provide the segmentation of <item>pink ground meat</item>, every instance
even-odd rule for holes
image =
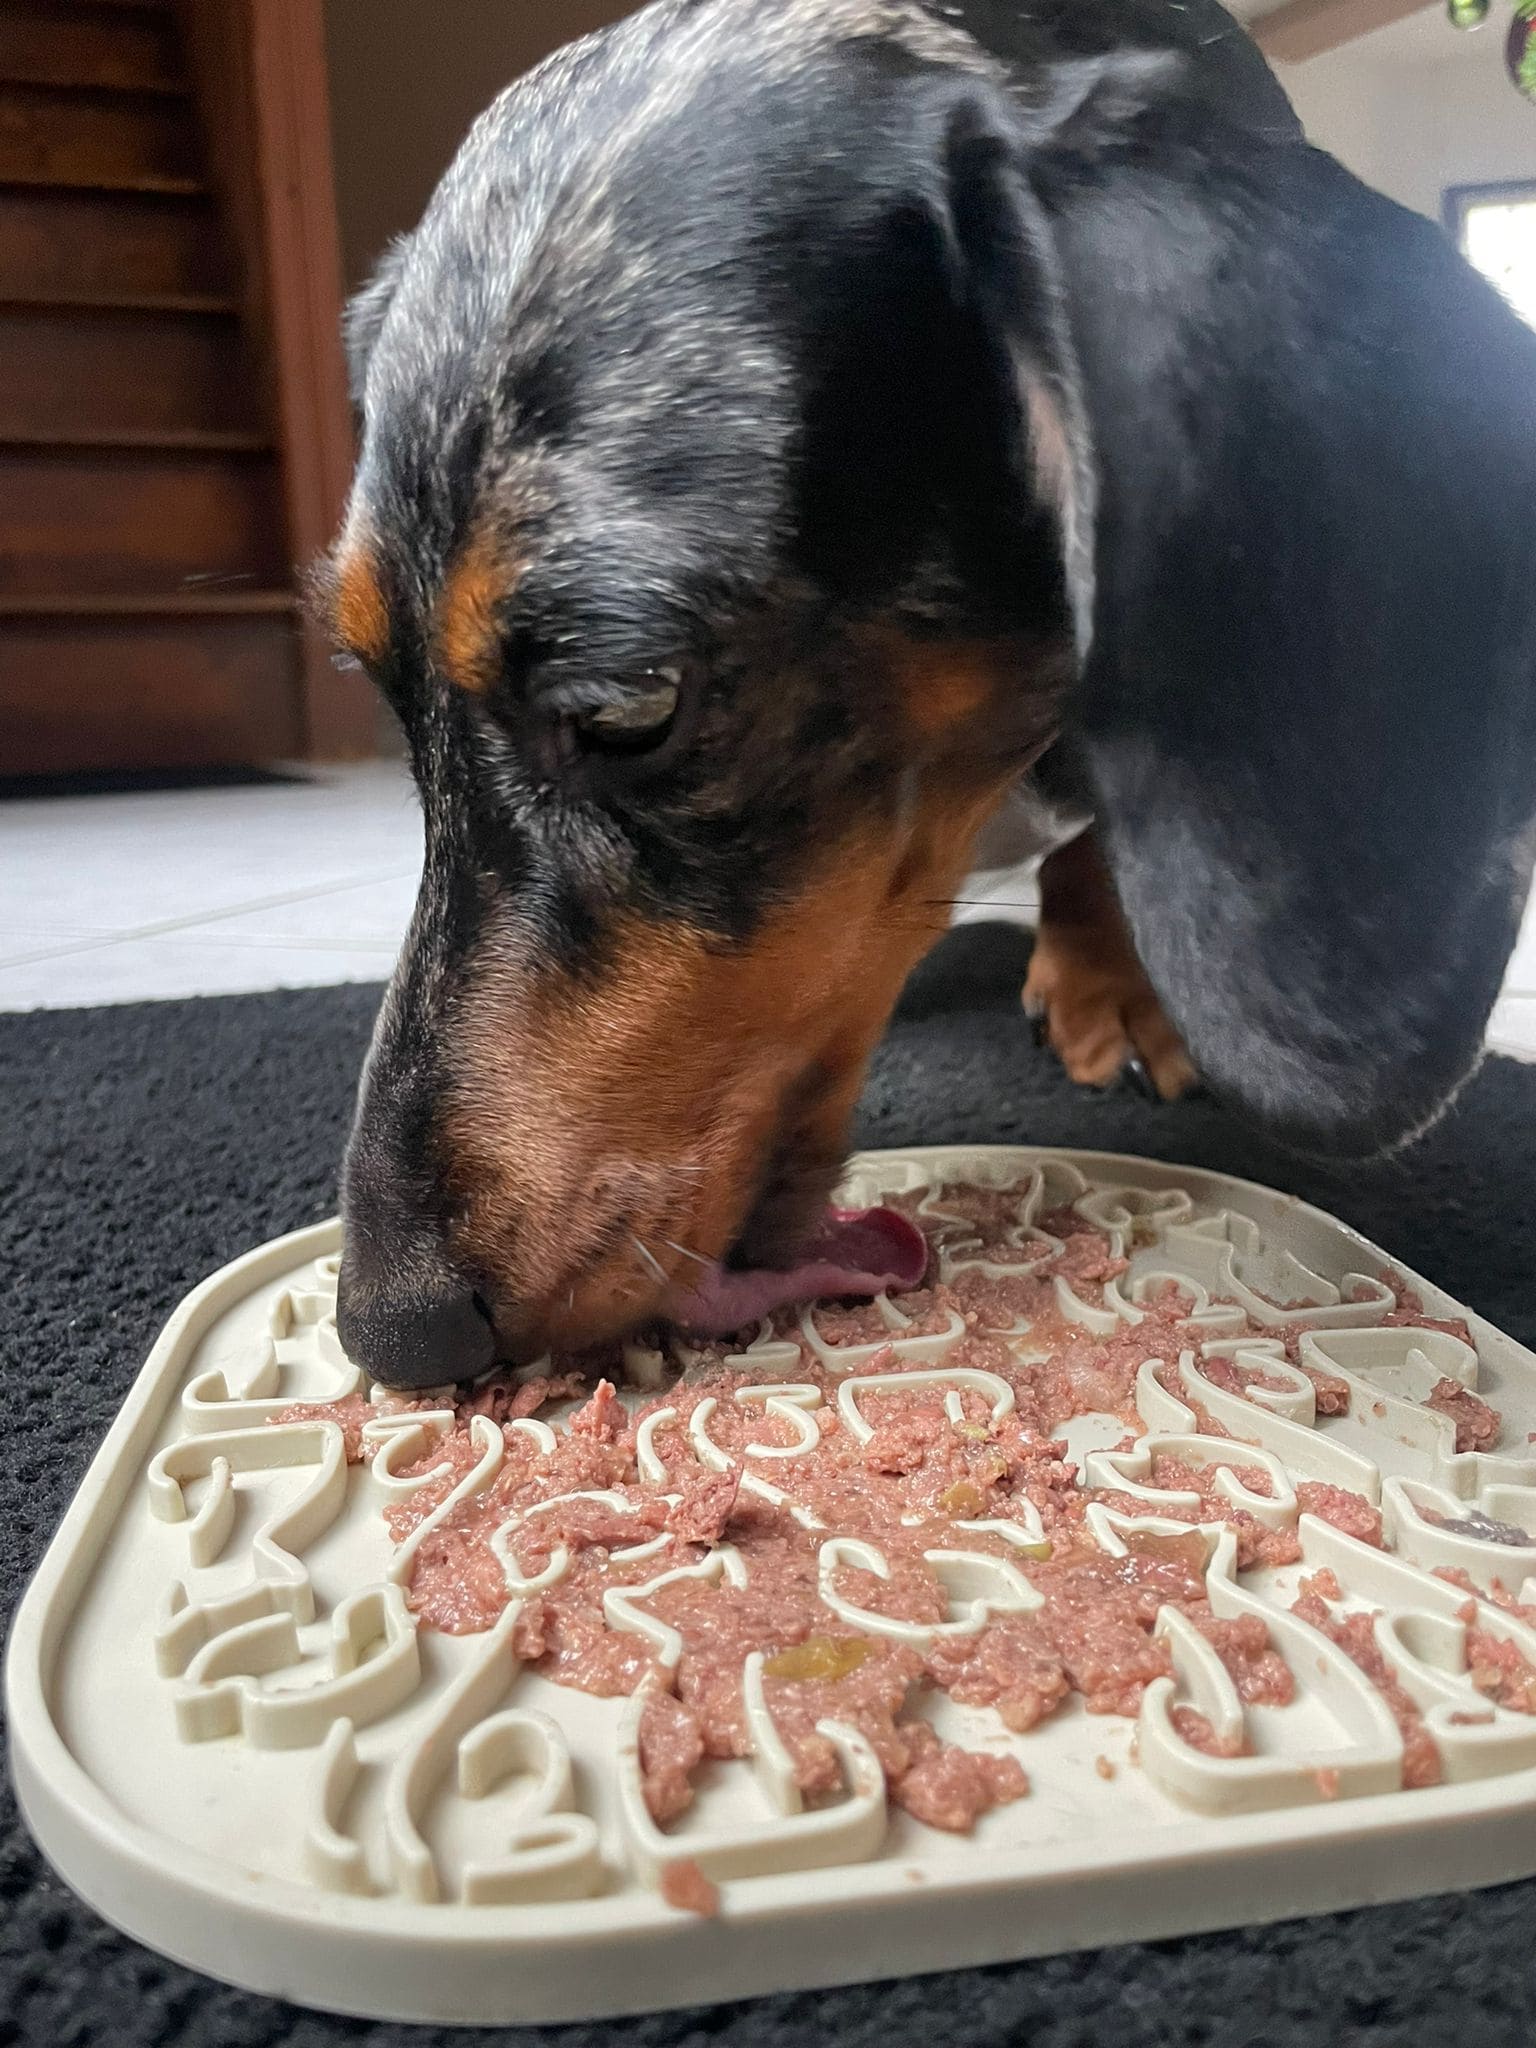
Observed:
[[[536,1415],[540,1409],[557,1401],[585,1398],[592,1392],[591,1380],[585,1373],[573,1371],[553,1376],[537,1376],[522,1380],[494,1378],[479,1385],[457,1410],[457,1419],[464,1425],[473,1415],[482,1414],[500,1423]]]
[[[918,1820],[948,1832],[968,1833],[982,1813],[1025,1796],[1029,1788],[1027,1775],[1014,1757],[969,1752],[942,1742],[926,1723],[913,1723],[906,1731],[910,1759],[891,1787],[896,1803]]]
[[[1274,1487],[1269,1475],[1262,1467],[1237,1465],[1196,1468],[1167,1454],[1159,1454],[1152,1461],[1150,1483],[1154,1488],[1172,1491],[1179,1490],[1213,1491],[1219,1474],[1226,1472],[1248,1492],[1261,1498],[1274,1499]]]
[[[1241,1737],[1219,1738],[1209,1719],[1197,1710],[1185,1705],[1175,1705],[1171,1717],[1176,1731],[1185,1743],[1204,1754],[1217,1758],[1235,1758],[1245,1754],[1245,1745]]]
[[[675,1909],[692,1913],[700,1917],[711,1918],[718,1914],[720,1902],[718,1889],[703,1873],[693,1859],[683,1858],[671,1861],[662,1867],[659,1890],[664,1901]]]
[[[1287,1705],[1295,1696],[1295,1679],[1283,1656],[1273,1647],[1264,1623],[1258,1616],[1246,1615],[1231,1619],[1218,1619],[1210,1610],[1193,1607],[1185,1610],[1221,1658],[1244,1704]]]
[[[1475,1583],[1466,1571],[1458,1567],[1438,1567],[1432,1572],[1434,1576],[1477,1598],[1485,1599],[1502,1610],[1536,1627],[1536,1606],[1521,1603],[1500,1578],[1495,1577],[1486,1592]]]
[[[945,1246],[955,1260],[1007,1269],[1017,1269],[1017,1278],[1023,1281],[1033,1278],[1037,1284],[1041,1275],[1059,1270],[1059,1249],[1035,1236],[1012,1233],[1004,1237],[964,1237]]]
[[[1075,1290],[1085,1284],[1102,1284],[1126,1271],[1129,1263],[1125,1257],[1112,1255],[1107,1241],[1100,1233],[1079,1228],[1065,1239],[1061,1253],[1056,1256],[1049,1269],[1052,1274],[1065,1280]]]
[[[1425,1406],[1452,1421],[1455,1426],[1455,1448],[1458,1453],[1487,1451],[1497,1442],[1503,1420],[1499,1413],[1456,1380],[1446,1377],[1438,1381],[1425,1401]]]
[[[1362,1496],[1349,1490],[1321,1482],[1297,1482],[1295,1490],[1301,1512],[1314,1515],[1373,1547],[1382,1547],[1383,1541],[1381,1512]]]
[[[852,1306],[820,1306],[813,1312],[812,1323],[819,1336],[828,1344],[853,1346],[888,1342],[893,1332],[876,1302],[870,1302]]]
[[[616,1395],[616,1359],[559,1360],[540,1378],[488,1380],[457,1403],[454,1429],[417,1461],[423,1485],[382,1509],[396,1542],[420,1526],[477,1461],[469,1426],[479,1415],[503,1425],[505,1463],[490,1487],[457,1507],[418,1547],[407,1595],[421,1622],[455,1634],[488,1629],[510,1597],[490,1538],[508,1524],[518,1568],[533,1577],[563,1544],[571,1558],[564,1576],[523,1605],[516,1651],[552,1681],[608,1697],[653,1687],[640,1726],[640,1770],[649,1808],[662,1826],[686,1812],[700,1764],[750,1754],[740,1681],[746,1657],[763,1653],[765,1699],[807,1799],[838,1797],[841,1765],[817,1724],[832,1719],[858,1729],[879,1757],[894,1801],[926,1825],[960,1832],[1029,1789],[1018,1759],[948,1745],[914,1709],[931,1688],[1022,1735],[1076,1696],[1091,1713],[1135,1715],[1147,1683],[1172,1671],[1154,1627],[1164,1605],[1178,1605],[1213,1644],[1247,1704],[1285,1705],[1296,1681],[1258,1619],[1217,1620],[1205,1598],[1206,1536],[1129,1531],[1125,1557],[1108,1557],[1086,1534],[1090,1500],[1142,1517],[1147,1506],[1122,1493],[1088,1494],[1058,1432],[1087,1413],[1119,1418],[1132,1445],[1141,1435],[1134,1385],[1144,1360],[1194,1410],[1201,1433],[1230,1437],[1177,1382],[1178,1356],[1200,1340],[1188,1327],[1193,1295],[1170,1284],[1143,1305],[1143,1321],[1098,1339],[1059,1313],[1057,1277],[1092,1305],[1126,1262],[1071,1208],[1037,1219],[1054,1247],[1021,1234],[1020,1187],[951,1187],[898,1200],[938,1249],[1010,1269],[1001,1278],[969,1265],[898,1300],[913,1335],[940,1331],[957,1310],[969,1331],[944,1362],[995,1374],[1014,1391],[1013,1411],[994,1419],[990,1400],[966,1391],[957,1426],[940,1387],[863,1396],[867,1439],[846,1427],[836,1404],[839,1380],[800,1339],[797,1314],[773,1317],[775,1332],[802,1352],[787,1376],[822,1389],[816,1446],[783,1461],[750,1459],[748,1445],[794,1445],[789,1425],[733,1398],[748,1378],[724,1370],[731,1342],[700,1347],[687,1377],[630,1414]],[[818,1551],[828,1531],[866,1540],[885,1556],[889,1576],[842,1568],[835,1591],[871,1616],[931,1625],[948,1615],[948,1598],[924,1551],[978,1549],[1022,1567],[1045,1603],[1037,1612],[997,1614],[972,1635],[934,1637],[922,1649],[840,1619],[818,1597]],[[1387,1696],[1406,1738],[1405,1784],[1434,1782],[1440,1761],[1419,1716],[1374,1650],[1364,1618],[1331,1614],[1338,1587],[1326,1571],[1304,1582],[1297,1607],[1339,1642]],[[1197,1497],[1172,1519],[1232,1526],[1243,1571],[1297,1561],[1295,1534],[1272,1530],[1216,1494],[1216,1469],[1158,1457],[1151,1484]],[[741,1553],[748,1583],[682,1578],[646,1600],[683,1641],[675,1669],[661,1670],[648,1638],[608,1626],[602,1596],[700,1559],[722,1540]],[[1530,1702],[1536,1673],[1484,1632],[1468,1639],[1477,1684],[1500,1703]],[[1380,1514],[1348,1490],[1303,1482],[1300,1505],[1367,1542],[1381,1543]],[[884,1344],[892,1334],[876,1306],[822,1303],[813,1313],[824,1344]],[[1430,1400],[1457,1420],[1459,1448],[1492,1442],[1499,1418],[1449,1381]],[[1026,1560],[996,1535],[957,1524],[1023,1520],[1037,1514],[1052,1552]],[[716,1892],[683,1857],[668,1869],[663,1892],[687,1911],[714,1911]],[[668,1475],[659,1485],[640,1481],[634,1437],[642,1417],[665,1407],[677,1416],[653,1435]],[[1213,1383],[1239,1395],[1286,1384],[1262,1367],[1213,1358],[1201,1367]],[[547,1454],[512,1424],[558,1402],[583,1401]],[[371,1406],[361,1400],[285,1411],[337,1420],[356,1459]],[[728,1469],[700,1464],[687,1425],[702,1400],[715,1400],[706,1431]],[[1194,1747],[1228,1755],[1195,1709],[1178,1707],[1174,1724]],[[1344,1382],[1312,1371],[1320,1416],[1347,1408]],[[923,1370],[887,1347],[859,1367],[862,1376]],[[995,1333],[1028,1322],[1029,1364]],[[1404,1290],[1394,1320],[1438,1327]],[[782,1506],[741,1485],[746,1472],[789,1495]],[[1253,1493],[1272,1493],[1261,1467],[1235,1467]],[[665,1547],[636,1563],[625,1554],[660,1537]],[[616,1496],[604,1501],[563,1501],[573,1492]],[[424,1405],[391,1398],[384,1413]]]
[[[1173,1502],[1156,1504],[1154,1511],[1161,1517],[1198,1523],[1226,1523],[1237,1536],[1237,1562],[1240,1570],[1294,1563],[1301,1557],[1300,1545],[1293,1528],[1274,1529],[1229,1501],[1215,1488],[1219,1467],[1193,1468],[1171,1457],[1157,1457],[1153,1462],[1151,1485],[1172,1492],[1196,1494],[1198,1505],[1188,1506]],[[1146,1504],[1125,1493],[1104,1496],[1122,1512],[1141,1515],[1150,1512]],[[1234,1468],[1238,1477],[1262,1478],[1255,1468]],[[1268,1492],[1266,1480],[1254,1490]]]
[[[668,1509],[665,1528],[682,1543],[713,1545],[721,1540],[733,1514],[742,1478],[742,1468],[738,1465],[721,1474],[699,1479],[686,1487],[676,1505]]]
[[[657,1692],[646,1704],[639,1724],[639,1757],[646,1802],[653,1818],[662,1826],[678,1817],[690,1804],[694,1795],[689,1776],[706,1754],[700,1721],[673,1696]]]
[[[1058,1657],[1068,1688],[1080,1694],[1089,1712],[1135,1715],[1146,1685],[1155,1678],[1172,1674],[1168,1652],[1151,1634],[1160,1606],[1179,1595],[1204,1599],[1204,1578],[1180,1559],[1144,1555],[1115,1560],[1092,1549],[1032,1568],[1030,1577],[1047,1602],[1036,1618],[1042,1639]]]
[[[904,1328],[897,1334],[904,1338],[939,1335],[948,1329],[956,1312],[973,1328],[977,1318],[967,1313],[949,1286],[935,1286],[917,1289],[898,1298],[897,1305],[906,1322]]]
[[[823,1341],[840,1347],[887,1343],[895,1336],[906,1338],[942,1334],[950,1325],[953,1313],[967,1314],[964,1306],[949,1287],[923,1287],[900,1296],[898,1306],[906,1323],[894,1330],[876,1303],[821,1305],[812,1311],[812,1324]],[[798,1336],[798,1312],[788,1311],[774,1319],[776,1331],[785,1336]]]
[[[1214,1357],[1200,1360],[1199,1370],[1202,1376],[1218,1387],[1241,1396],[1253,1389],[1272,1391],[1289,1391],[1289,1383],[1257,1366],[1241,1365],[1229,1359]]]
[[[1371,1615],[1360,1613],[1335,1614],[1316,1591],[1301,1593],[1292,1610],[1331,1639],[1362,1670],[1381,1694],[1396,1720],[1403,1739],[1402,1783],[1406,1790],[1439,1784],[1443,1774],[1439,1751],[1424,1722],[1422,1712],[1396,1680],[1377,1645]]]
[[[1498,1706],[1525,1714],[1536,1714],[1536,1670],[1512,1643],[1477,1624],[1475,1604],[1469,1602],[1462,1618],[1467,1622],[1465,1651],[1468,1676],[1475,1687]]]
[[[1018,1224],[1021,1206],[1030,1189],[1028,1181],[1020,1181],[1001,1187],[989,1187],[977,1184],[951,1182],[929,1192],[926,1203],[928,1211],[942,1219],[963,1221],[978,1230],[1005,1230]],[[926,1226],[929,1218],[925,1216],[918,1219]]]
[[[1382,1327],[1418,1327],[1442,1331],[1471,1346],[1471,1331],[1463,1318],[1436,1318],[1426,1312],[1422,1298],[1397,1271],[1389,1271],[1381,1277],[1396,1297],[1396,1306],[1382,1318]]]
[[[614,1383],[607,1378],[598,1382],[589,1399],[569,1420],[568,1429],[573,1436],[587,1437],[598,1443],[615,1443],[629,1428],[628,1411],[618,1399]]]
[[[1055,1310],[1055,1297],[1048,1284],[1034,1278],[1012,1275],[1000,1278],[969,1267],[958,1270],[949,1289],[961,1314],[975,1319],[974,1326],[982,1330],[1008,1330],[1025,1323],[1037,1325],[1042,1316]]]
[[[1303,1364],[1299,1369],[1311,1380],[1314,1389],[1315,1411],[1319,1417],[1339,1416],[1349,1413],[1351,1395],[1348,1383],[1340,1377]]]
[[[1005,1616],[974,1635],[937,1640],[926,1654],[924,1669],[929,1680],[962,1706],[995,1709],[1005,1728],[1022,1735],[1052,1712],[1071,1691],[1071,1681],[1048,1627],[1036,1616]]]
[[[346,1459],[349,1464],[359,1464],[365,1457],[362,1434],[364,1424],[373,1419],[376,1412],[363,1395],[354,1394],[342,1400],[328,1403],[293,1403],[269,1417],[273,1425],[297,1422],[331,1421],[337,1424],[343,1432]]]

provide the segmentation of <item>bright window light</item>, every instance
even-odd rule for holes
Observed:
[[[1469,261],[1498,287],[1523,318],[1536,328],[1536,183],[1457,188],[1447,193],[1447,223]]]

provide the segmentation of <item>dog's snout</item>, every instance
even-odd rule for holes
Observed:
[[[364,1271],[350,1250],[343,1259],[338,1298],[338,1334],[348,1355],[379,1383],[401,1392],[469,1379],[485,1371],[495,1360],[495,1338],[489,1319],[470,1283],[446,1271],[404,1277]]]
[[[496,1336],[474,1279],[452,1255],[429,1167],[430,1098],[423,1091],[420,1066],[412,1060],[406,1013],[386,1003],[366,1072],[343,1175],[344,1248],[338,1287],[337,1327],[345,1352],[375,1380],[393,1390],[409,1391],[466,1381],[486,1371],[497,1359]]]

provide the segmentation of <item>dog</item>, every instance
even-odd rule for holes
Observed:
[[[403,725],[426,822],[421,895],[369,1054],[345,1168],[341,1334],[380,1382],[412,1388],[611,1338],[673,1312],[698,1275],[789,1268],[835,1182],[864,1068],[908,971],[941,931],[982,836],[1011,814],[1052,851],[1027,999],[1075,1077],[1103,1084],[1134,1058],[1167,1096],[1199,1077],[1210,1092],[1291,1146],[1362,1156],[1402,1143],[1435,1117],[1474,1068],[1531,877],[1536,809],[1536,340],[1440,235],[1312,149],[1256,47],[1212,0],[660,0],[515,83],[476,124],[416,230],[392,248],[348,315],[362,454],[325,596],[337,640],[369,668]]]

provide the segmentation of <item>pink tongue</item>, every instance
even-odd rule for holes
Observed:
[[[921,1231],[901,1213],[884,1207],[865,1210],[829,1210],[798,1264],[788,1269],[736,1270],[713,1267],[699,1287],[677,1297],[673,1318],[687,1329],[702,1334],[726,1334],[746,1327],[780,1307],[826,1297],[873,1297],[888,1288],[903,1290],[918,1286],[926,1272],[928,1248]]]

